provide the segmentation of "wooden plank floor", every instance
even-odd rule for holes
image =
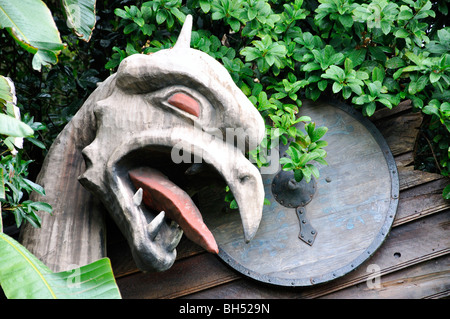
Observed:
[[[421,113],[412,113],[409,103],[404,103],[391,111],[384,110],[377,113],[371,118],[386,139],[394,155],[398,167],[400,183],[400,199],[395,221],[388,237],[376,253],[356,270],[340,278],[325,284],[304,288],[277,287],[261,283],[248,278],[236,272],[214,255],[205,252],[200,248],[184,238],[178,248],[178,259],[170,270],[160,273],[142,273],[136,269],[126,244],[112,225],[109,230],[108,252],[123,298],[243,298],[420,298],[444,298],[450,296],[450,202],[442,199],[441,192],[448,181],[439,175],[414,170],[413,161],[414,146],[422,119]]]

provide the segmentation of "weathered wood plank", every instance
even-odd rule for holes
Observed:
[[[450,295],[450,255],[446,255],[432,260],[409,267],[401,271],[399,271],[383,276],[371,278],[368,282],[361,283],[339,291],[320,297],[327,299],[407,299],[434,298],[442,298]]]
[[[396,217],[393,224],[394,227],[401,224],[435,213],[442,211],[450,207],[450,201],[442,199],[441,193],[447,182],[446,178],[440,178],[428,183],[423,182],[418,178],[415,183],[411,182],[406,184],[415,186],[400,192],[399,204]],[[115,238],[111,244],[108,240],[108,256],[111,260],[116,278],[138,272],[138,270],[133,260],[128,246],[124,239],[118,240]],[[183,238],[180,244],[177,248],[177,260],[193,256],[204,251],[202,248],[187,239]],[[406,165],[407,161],[402,163],[401,157],[397,164],[399,168]],[[400,173],[400,185],[404,184],[403,180],[404,176]],[[114,236],[121,236],[116,231]]]
[[[137,273],[132,276],[127,276],[117,279],[117,283],[124,299],[151,299],[175,298],[201,290],[203,290],[237,279],[237,275],[217,258],[213,255],[208,253],[203,253],[192,258],[188,258],[177,262],[167,271],[160,273]]]
[[[442,179],[442,175],[434,173],[431,173],[414,169],[414,163],[413,152],[411,151],[395,157],[396,164],[398,169],[400,189],[401,191],[410,188],[429,182],[440,179]]]
[[[111,244],[107,247],[108,251],[108,257],[110,258],[115,277],[119,278],[123,276],[134,274],[140,272],[135,263],[132,257],[130,249],[128,243],[123,240],[121,241],[117,241]],[[184,237],[183,237],[176,249],[177,249],[177,255],[176,259],[177,261],[200,254],[205,252],[203,248]]]
[[[361,282],[365,282],[373,273],[368,271],[368,266],[374,264],[379,266],[380,270],[380,275],[384,275],[429,260],[445,255],[450,253],[450,237],[447,235],[450,227],[450,215],[448,210],[439,213],[431,215],[397,227],[393,228],[388,238],[382,247],[377,251],[373,257],[347,278],[341,278],[329,284],[328,286],[320,287],[317,290],[306,293],[302,296],[311,298],[316,297],[354,285]]]
[[[376,118],[372,118],[386,138],[394,154],[399,171],[401,189],[398,213],[391,232],[409,225],[419,223],[426,216],[440,212],[449,207],[449,202],[442,199],[440,193],[446,182],[440,175],[415,171],[411,168],[414,144],[421,121],[419,114],[400,114],[407,119],[399,120],[387,113]],[[291,290],[286,294],[286,288],[262,285],[228,269],[222,262],[216,263],[209,260],[218,258],[208,254],[195,255],[203,251],[187,240],[185,247],[179,247],[179,258],[173,267],[179,269],[180,273],[187,274],[180,277],[173,277],[168,281],[169,286],[174,287],[172,280],[185,282],[185,277],[194,278],[195,269],[201,264],[207,278],[202,284],[196,285],[193,279],[183,285],[189,290],[176,289],[167,293],[159,293],[166,298],[172,298],[179,297],[191,292],[199,291],[188,296],[192,297],[221,298],[221,296],[243,298],[292,298],[315,297],[353,285],[358,282],[363,282],[368,275],[363,273],[357,276],[358,272],[354,272],[344,277],[343,283],[338,284],[339,279],[323,286],[329,288],[322,291],[314,292],[318,287],[307,289],[301,293]],[[423,260],[429,260],[448,252],[440,250],[425,255],[420,248],[416,258],[411,257],[411,264],[414,265]],[[392,273],[409,266],[405,262],[399,265],[389,266],[385,263],[383,264],[385,273]],[[392,243],[392,233],[378,253],[369,260],[370,261],[384,258],[377,255],[384,254],[386,243]],[[118,280],[120,281],[126,278],[128,286],[134,281],[138,282],[143,274],[139,273]],[[158,273],[158,278],[154,277],[155,282],[167,280],[164,273]],[[419,240],[426,241],[426,233],[419,234]],[[153,294],[147,292],[144,298],[155,298]],[[135,272],[137,270],[129,269],[122,274]],[[217,278],[213,276],[215,272],[223,274]],[[405,104],[402,112],[411,108]],[[400,246],[409,246],[408,242],[404,241]],[[406,256],[401,253],[401,260]],[[120,278],[120,272],[115,275]],[[390,135],[396,137],[391,140]],[[387,260],[393,256],[386,256]],[[120,262],[115,265],[120,267]],[[204,263],[208,267],[203,268]],[[224,276],[223,271],[228,272]],[[205,288],[211,288],[204,292]],[[188,265],[192,266],[191,270]]]
[[[379,109],[369,118],[372,122],[376,122],[390,117],[402,115],[400,114],[406,112],[411,111],[412,107],[411,100],[405,100],[400,103],[395,107],[391,109],[385,108]]]
[[[98,199],[81,186],[77,178],[85,171],[85,163],[81,151],[95,138],[95,118],[93,110],[96,102],[110,95],[114,76],[110,76],[86,101],[82,107],[55,140],[48,152],[36,181],[46,189],[46,197],[34,193],[30,196],[33,201],[43,201],[53,206],[53,215],[41,214],[42,220],[42,227],[37,229],[28,224],[23,227],[20,237],[21,243],[50,268],[54,271],[66,270],[85,265],[106,256],[104,215],[106,211]]]
[[[118,284],[125,299],[142,296],[142,298],[174,298],[192,294],[191,298],[258,298],[262,296],[274,298],[315,298],[366,281],[371,274],[367,270],[369,265],[374,264],[379,266],[381,275],[385,275],[410,266],[445,255],[450,253],[450,239],[447,234],[450,226],[450,215],[448,210],[394,228],[381,248],[365,263],[355,271],[324,285],[302,288],[291,289],[284,287],[269,286],[246,278],[238,280],[241,276],[229,268],[216,257],[210,254],[203,254],[177,262],[172,269],[167,272],[156,274],[146,274],[140,273],[133,276],[118,278]],[[199,267],[206,270],[199,272]],[[212,288],[207,291],[201,291],[207,288]],[[225,285],[224,283],[235,281]]]
[[[386,140],[394,156],[396,156],[413,150],[417,137],[418,132],[423,119],[423,116],[419,113],[407,113],[399,117],[387,118],[374,123]]]
[[[367,286],[367,280],[345,289],[329,294],[323,296],[318,298],[352,299],[373,298],[379,299],[382,298],[399,298],[403,299],[434,298],[444,298],[450,296],[450,272],[449,267],[450,255],[447,255],[412,266],[399,271],[380,277],[379,282],[380,286],[375,286],[376,280],[369,279],[371,285]],[[298,298],[302,296],[300,291],[298,295],[295,291],[280,287],[276,287],[262,286],[252,281],[240,279],[235,281],[214,289],[193,294],[183,297],[188,299],[205,298],[213,298],[220,299],[234,298],[238,299],[245,298],[262,299],[269,298],[273,299],[280,298]]]
[[[450,200],[445,200],[442,196],[442,191],[448,183],[448,179],[444,178],[440,178],[440,179],[427,183],[422,184],[404,191],[400,193],[400,198],[396,216],[393,225],[393,227],[412,221],[416,219],[442,211],[450,208]]]
[[[410,167],[398,167],[399,180],[400,184],[400,191],[425,183],[437,180],[442,178],[442,175],[426,172],[422,171],[414,170],[414,168],[409,166]]]

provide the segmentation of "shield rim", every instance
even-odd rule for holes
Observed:
[[[218,244],[219,248],[219,252],[218,256],[229,266],[245,276],[261,282],[279,286],[304,287],[329,282],[345,275],[353,271],[370,258],[380,247],[386,239],[394,221],[398,206],[400,188],[399,183],[398,171],[394,157],[385,139],[375,125],[366,117],[360,112],[351,106],[340,101],[328,99],[322,99],[317,102],[327,103],[347,113],[362,124],[369,132],[378,144],[384,156],[389,172],[391,180],[391,192],[390,201],[386,216],[382,227],[369,246],[364,251],[348,264],[333,271],[325,273],[319,276],[290,279],[263,274],[252,270],[244,266],[237,261],[222,248],[221,244]]]

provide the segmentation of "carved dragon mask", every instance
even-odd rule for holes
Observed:
[[[173,264],[176,256],[176,247],[181,237],[180,226],[188,237],[209,251],[218,253],[218,249],[212,235],[203,223],[201,215],[190,196],[195,192],[193,185],[206,180],[208,170],[218,172],[230,188],[238,205],[243,227],[244,236],[247,241],[254,236],[260,223],[264,198],[263,184],[259,171],[245,156],[245,147],[259,145],[264,135],[264,121],[254,106],[238,88],[224,67],[207,54],[189,47],[192,24],[192,17],[188,16],[175,46],[149,55],[132,55],[122,61],[111,84],[116,86],[107,97],[97,101],[93,108],[96,124],[95,139],[82,151],[86,164],[86,170],[79,179],[83,186],[102,201],[128,241],[137,266],[143,270],[165,270]],[[235,138],[230,138],[230,133],[242,139],[245,135],[244,143],[236,143]]]

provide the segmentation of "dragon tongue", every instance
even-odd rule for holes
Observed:
[[[188,194],[171,181],[163,174],[159,171],[148,167],[142,167],[129,171],[130,178],[137,190],[142,187],[143,193],[143,201],[145,205],[151,209],[158,211],[165,211],[166,216],[178,223],[187,237],[194,242],[202,247],[209,252],[218,254],[218,246],[211,232],[204,223],[200,212]]]

